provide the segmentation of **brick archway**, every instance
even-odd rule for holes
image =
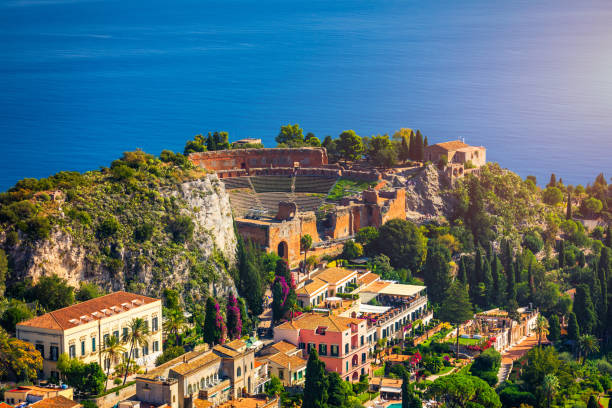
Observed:
[[[277,251],[278,256],[286,260],[288,259],[288,245],[286,241],[282,241],[278,244]]]

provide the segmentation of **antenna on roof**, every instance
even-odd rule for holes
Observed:
[[[465,137],[462,137],[462,141],[465,145]]]

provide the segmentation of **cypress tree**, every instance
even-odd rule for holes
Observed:
[[[425,263],[423,268],[425,285],[429,287],[428,293],[430,300],[434,303],[440,303],[446,296],[446,292],[451,285],[452,279],[449,262],[451,261],[449,249],[440,244],[437,240],[433,240],[428,249]]]
[[[416,137],[413,131],[411,130],[409,142],[409,156],[411,160],[415,161],[416,159]]]
[[[612,248],[612,224],[608,224],[606,236],[604,241],[604,245],[609,248]]]
[[[568,191],[567,202],[566,214],[566,218],[567,220],[571,220],[572,219],[572,215],[571,196],[571,192]]]
[[[610,248],[603,247],[601,251],[599,262],[598,261],[597,274],[598,282],[600,286],[600,295],[601,297],[599,311],[599,322],[601,330],[601,334],[604,335],[607,330],[609,309],[608,300],[608,293],[609,261]]]
[[[347,394],[343,385],[343,380],[337,372],[332,372],[328,374],[328,380],[329,384],[328,389],[328,394],[327,407],[342,407],[346,405]]]
[[[502,244],[501,259],[504,269],[506,273],[507,274],[512,271],[511,266],[513,256],[512,253],[509,240],[505,239]]]
[[[475,270],[474,268],[475,278],[478,283],[479,283],[483,281],[483,268],[482,251],[480,246],[478,246],[476,250],[475,261]]]
[[[576,289],[576,293],[574,299],[574,307],[573,307],[575,314],[581,316],[579,324],[581,334],[591,334],[596,325],[596,315],[589,288],[586,284],[579,284]]]
[[[462,283],[467,286],[468,284],[467,274],[465,262],[465,257],[462,256],[459,265],[459,267],[457,279]]]
[[[547,187],[556,187],[557,183],[556,179],[556,175],[553,173],[552,172],[549,183],[548,182]]]
[[[306,369],[306,375],[304,389],[304,397],[302,405],[302,408],[327,408],[328,392],[328,377],[325,370],[325,365],[318,357],[316,349],[311,349],[309,352],[309,356]]]
[[[515,276],[514,272],[510,267],[510,270],[506,272],[507,286],[506,284],[507,297],[506,301],[509,306],[510,302],[516,302],[517,292],[516,293]]]
[[[439,318],[443,321],[449,322],[457,326],[456,339],[456,353],[459,354],[459,325],[472,318],[473,316],[472,305],[470,302],[468,292],[464,285],[459,282],[454,281],[448,291],[448,294],[442,303],[439,310]]]
[[[426,135],[424,138],[424,147],[428,147],[428,139]]]
[[[223,336],[224,326],[223,317],[221,314],[219,305],[214,298],[210,297],[207,300],[205,310],[205,316],[203,334],[203,340],[210,345],[218,344],[223,341]]]
[[[574,312],[570,312],[569,317],[568,327],[567,332],[568,330],[568,337],[569,339],[577,342],[580,336],[580,330],[576,316]]]
[[[422,402],[419,397],[415,394],[413,389],[410,385],[407,375],[404,375],[402,385],[402,408],[422,408]]]
[[[594,396],[595,395],[590,395],[589,400],[588,398],[587,408],[599,408],[599,404],[596,400]]]
[[[581,268],[585,266],[586,264],[586,260],[585,256],[584,251],[580,250],[578,256],[578,263]]]
[[[533,301],[535,296],[535,284],[533,274],[532,265],[533,261],[531,260],[528,267],[528,283],[530,291],[530,301],[534,302]]]
[[[515,277],[515,281],[517,284],[523,281],[522,276],[522,266],[521,257],[517,255],[514,264]]]
[[[409,143],[406,136],[403,136],[401,142],[400,150],[399,155],[399,159],[403,162],[410,158],[410,150]]]
[[[554,342],[560,339],[561,330],[560,325],[559,317],[555,314],[554,314],[548,319],[549,323],[549,332],[548,336],[547,336],[549,340]]]
[[[492,275],[491,266],[489,260],[485,258],[484,260],[483,273],[483,280],[485,293],[484,304],[487,307],[491,306],[494,303],[495,299],[493,284],[493,279]]]
[[[562,269],[565,265],[565,245],[564,240],[559,241],[558,250],[558,260],[559,268]]]
[[[416,143],[415,150],[416,156],[418,161],[423,161],[424,157],[424,144],[423,137],[420,131],[421,130],[417,130],[416,135]]]
[[[491,271],[493,282],[493,303],[498,306],[501,304],[501,299],[502,299],[499,270],[499,261],[496,254],[494,254],[492,263],[491,264]]]

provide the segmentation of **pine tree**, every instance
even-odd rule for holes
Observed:
[[[211,296],[206,301],[205,316],[203,334],[203,340],[210,345],[222,343],[223,339],[224,327],[223,317],[220,312],[219,304]]]
[[[576,316],[574,312],[570,312],[567,333],[568,331],[568,338],[576,342],[579,339],[580,335],[580,330]]]
[[[554,342],[560,340],[561,330],[559,318],[556,314],[554,314],[548,319],[549,321],[549,332],[547,337],[550,341]]]
[[[424,138],[424,147],[428,147],[429,146],[428,141],[428,139],[426,135]]]
[[[429,288],[428,295],[432,303],[440,303],[445,297],[452,280],[449,263],[451,259],[449,249],[441,244],[436,240],[432,240],[427,252],[426,261],[423,268],[425,285]]]
[[[306,375],[304,389],[304,400],[303,398],[302,408],[327,408],[329,379],[325,370],[325,365],[319,358],[316,349],[311,349],[309,352],[309,356],[306,369]]]
[[[343,385],[343,380],[337,372],[332,372],[328,374],[328,394],[327,407],[342,407],[346,406],[346,401],[348,396]]]
[[[417,130],[416,135],[416,140],[415,153],[417,158],[415,159],[418,161],[423,161],[424,157],[424,143],[422,134],[421,134],[420,130]]]
[[[607,247],[612,249],[612,224],[608,224],[606,235],[604,242],[604,245]]]
[[[556,175],[553,173],[552,172],[551,177],[549,183],[548,182],[547,187],[556,187],[557,183],[556,179]]]
[[[241,313],[239,305],[237,300],[233,293],[230,292],[228,298],[226,312],[226,317],[227,333],[229,338],[232,339],[240,338],[242,333],[242,324]]]
[[[566,214],[566,218],[567,220],[571,220],[572,218],[572,212],[571,197],[571,193],[572,192],[568,191],[567,201]]]
[[[574,307],[573,305],[574,313],[578,316],[582,316],[579,322],[580,332],[583,334],[591,334],[596,325],[596,315],[589,288],[586,284],[579,284],[576,289],[576,293],[574,299]]]
[[[565,245],[564,240],[559,241],[558,250],[558,260],[559,268],[562,269],[565,265]]]
[[[446,297],[440,307],[438,315],[441,320],[452,323],[457,326],[456,339],[456,353],[459,354],[459,325],[472,318],[473,314],[472,305],[469,299],[467,288],[461,283],[457,281],[454,281],[449,289]]]

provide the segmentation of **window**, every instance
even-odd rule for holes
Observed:
[[[137,358],[135,359],[139,358],[139,350],[138,348],[134,348],[134,353],[133,351],[134,357],[135,358]]]
[[[102,346],[103,350],[106,346],[107,341],[109,338],[109,334],[104,334],[103,338],[103,342]]]
[[[297,373],[294,372],[293,375],[293,380],[296,381],[297,379]]]
[[[45,358],[44,349],[44,344],[41,344],[39,343],[35,345],[36,350],[39,351],[43,359]]]
[[[153,346],[153,352],[158,352],[159,350],[159,343],[158,341],[154,341]]]
[[[143,356],[147,356],[149,353],[148,343],[146,344],[142,347],[142,352]]]
[[[95,352],[96,350],[96,338],[94,337],[90,340],[92,340],[92,352]]]
[[[119,338],[119,332],[117,329],[115,332],[114,330],[112,335],[116,337],[118,340]]]
[[[284,378],[284,372],[282,369],[278,371],[280,381],[281,380],[285,379]]]
[[[299,371],[298,376],[299,379],[302,379],[303,377],[303,371]]]
[[[364,336],[362,335],[360,339],[360,343],[362,347],[364,344]]]
[[[319,354],[322,356],[326,356],[327,354],[327,345],[323,343],[319,344]]]
[[[238,367],[237,370],[237,377],[240,377],[242,372],[242,371],[241,367]]]
[[[345,345],[345,354],[348,354],[349,352],[349,345],[347,342]]]
[[[76,356],[76,348],[74,344],[73,344],[69,346],[69,357],[71,358],[75,358]]]
[[[310,351],[314,349],[316,350],[316,344],[312,343],[308,343],[308,351],[310,354]]]
[[[299,342],[298,347],[299,349],[304,350],[305,348],[305,343],[301,342]]]
[[[154,317],[152,320],[152,331],[154,332],[158,331],[158,317]]]
[[[124,361],[128,359],[128,353],[127,351],[123,353],[123,357]]]
[[[104,361],[104,370],[109,370],[111,365],[111,361],[110,358],[106,358]]]
[[[147,329],[148,331],[149,325],[148,319],[144,318],[143,317],[145,329]]]
[[[122,336],[125,342],[126,337],[127,339],[128,333],[128,329],[129,328],[125,327],[122,329],[123,333],[122,331]]]
[[[349,369],[349,364],[348,360],[345,364],[346,369],[347,373]]]
[[[339,354],[339,346],[337,345],[331,345],[331,356],[337,357]]]
[[[58,359],[59,353],[59,349],[57,345],[51,345],[50,350],[50,360],[53,361],[57,361]]]
[[[362,364],[365,364],[366,362],[366,353],[362,353]]]
[[[86,353],[85,342],[83,339],[80,344],[81,346],[81,356],[84,356]]]

